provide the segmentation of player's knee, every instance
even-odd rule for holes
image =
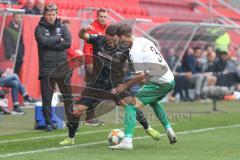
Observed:
[[[88,107],[83,105],[75,104],[75,106],[74,104],[70,110],[70,114],[74,116],[75,117],[79,118],[83,115],[84,115],[88,108]]]

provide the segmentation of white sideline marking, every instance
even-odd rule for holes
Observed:
[[[4,140],[0,141],[0,144],[14,142],[30,141],[33,140],[48,139],[52,138],[61,137],[67,136],[67,135],[65,132],[64,134],[52,135],[46,136],[42,136],[27,138],[23,138],[8,140]],[[106,132],[112,130],[110,129],[106,129],[106,130],[90,131],[76,133],[76,135],[81,135],[92,134]],[[142,128],[142,126],[138,126],[135,128]],[[160,126],[160,124],[156,124],[158,125],[151,125],[154,126]],[[119,128],[122,129],[124,128]]]
[[[0,144],[14,142],[29,141],[33,140],[48,139],[58,137],[68,136],[67,135],[65,132],[64,134],[52,135],[47,136],[43,136],[28,138],[17,139],[9,140],[4,140],[0,141]],[[76,133],[78,135],[83,135],[88,134],[99,133],[108,131],[110,130],[100,130],[98,131],[91,131]]]
[[[30,154],[39,153],[53,151],[57,151],[65,149],[81,147],[87,146],[91,146],[94,145],[107,143],[107,141],[96,141],[98,142],[94,142],[82,144],[69,146],[55,147],[43,149],[29,151],[19,152],[11,153],[0,155],[1,158],[3,158],[17,156]],[[219,127],[214,127],[199,129],[187,131],[184,131],[178,132],[175,134],[180,135],[189,134],[193,133],[197,133],[209,131],[220,129],[233,128],[235,128],[240,127],[240,124],[238,124],[236,125],[225,126]],[[148,136],[145,136],[141,137],[136,137],[133,139],[140,139],[151,138]],[[161,137],[166,136],[166,134],[161,134]]]

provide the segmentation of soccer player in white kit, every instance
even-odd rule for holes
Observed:
[[[149,104],[153,109],[157,117],[165,129],[171,145],[177,142],[176,136],[171,126],[166,113],[163,108],[163,106],[160,101],[174,88],[175,84],[174,77],[168,65],[162,56],[153,42],[145,38],[141,37],[134,37],[132,31],[131,27],[125,24],[119,26],[117,34],[122,42],[129,45],[130,49],[129,56],[136,74],[140,73],[145,74],[145,78],[146,84],[142,85],[138,92],[134,95],[145,105]],[[120,144],[114,146],[110,146],[110,148],[115,149],[125,149],[132,148],[132,140],[128,139],[124,139]],[[113,93],[118,93],[123,91],[128,88],[133,84],[129,83],[126,83],[121,85],[120,85],[112,90]]]

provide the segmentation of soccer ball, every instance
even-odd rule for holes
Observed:
[[[119,129],[115,129],[113,130],[109,133],[108,138],[109,145],[116,145],[120,143],[124,137],[125,135],[123,131]]]

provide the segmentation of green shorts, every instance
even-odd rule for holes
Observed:
[[[149,82],[141,87],[139,91],[137,92],[135,96],[145,105],[148,104],[152,104],[156,103],[161,100],[173,89],[175,85],[175,81],[174,80],[169,83],[163,84],[158,84],[151,82]]]

